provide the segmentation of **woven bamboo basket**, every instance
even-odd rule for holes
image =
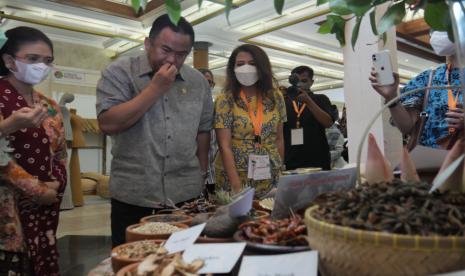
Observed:
[[[323,276],[334,275],[429,275],[454,271],[465,269],[465,237],[451,236],[447,237],[437,236],[431,237],[393,234],[381,232],[359,230],[327,223],[313,218],[311,213],[319,206],[315,206],[306,210],[305,215],[310,247],[319,252],[319,269]]]

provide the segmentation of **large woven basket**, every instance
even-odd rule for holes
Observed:
[[[319,252],[319,269],[323,276],[334,275],[428,275],[465,269],[465,237],[458,237],[454,236],[446,237],[437,236],[431,237],[392,234],[380,232],[359,230],[327,223],[313,218],[311,213],[319,206],[315,206],[306,210],[305,215],[310,247]]]

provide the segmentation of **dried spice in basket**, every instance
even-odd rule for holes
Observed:
[[[121,257],[119,258],[140,259],[146,257],[151,254],[156,253],[161,246],[161,245],[150,240],[142,240],[144,241],[139,241],[120,246],[116,252],[116,256]]]
[[[301,217],[295,214],[292,218],[277,220],[264,219],[246,222],[239,227],[242,237],[251,242],[274,245],[295,246],[309,245],[305,237],[306,233],[306,228]]]
[[[465,194],[460,194],[435,192],[430,195],[429,191],[431,185],[423,182],[407,183],[394,179],[393,181],[361,185],[354,189],[347,191],[337,191],[325,194],[317,198],[316,203],[320,206],[312,213],[315,218],[329,223],[358,229],[387,232],[391,233],[426,236],[437,235],[447,236],[452,235],[461,236],[465,235]]]

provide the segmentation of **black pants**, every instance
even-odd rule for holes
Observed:
[[[173,208],[151,208],[138,206],[122,202],[112,198],[111,201],[111,219],[112,241],[112,247],[115,247],[126,242],[125,233],[128,226],[139,223],[140,219],[146,216],[149,216],[163,210]],[[190,200],[182,202],[176,204],[177,207],[181,206],[185,203],[193,201],[198,198],[195,198]]]
[[[111,219],[112,241],[112,247],[115,247],[126,242],[125,235],[126,228],[131,225],[139,223],[141,218],[147,216],[154,214],[161,209],[153,208],[142,207],[125,203],[112,198],[111,201]]]

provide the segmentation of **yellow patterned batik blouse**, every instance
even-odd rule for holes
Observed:
[[[286,121],[286,113],[284,100],[282,94],[277,90],[273,92],[274,102],[268,98],[263,98],[264,110],[261,137],[261,147],[257,149],[254,145],[254,132],[252,123],[246,105],[242,99],[234,100],[232,94],[227,92],[220,93],[215,102],[215,108],[214,129],[222,129],[226,128],[231,130],[231,143],[236,167],[243,186],[251,186],[256,188],[257,194],[265,192],[276,186],[279,176],[282,163],[276,142],[278,126]],[[247,179],[248,157],[251,153],[262,154],[268,154],[270,158],[272,180],[253,181],[252,179]],[[230,188],[227,176],[222,163],[221,155],[217,154],[215,161],[215,173],[217,188],[222,189],[229,190]],[[253,111],[257,109],[257,97],[247,98]]]

